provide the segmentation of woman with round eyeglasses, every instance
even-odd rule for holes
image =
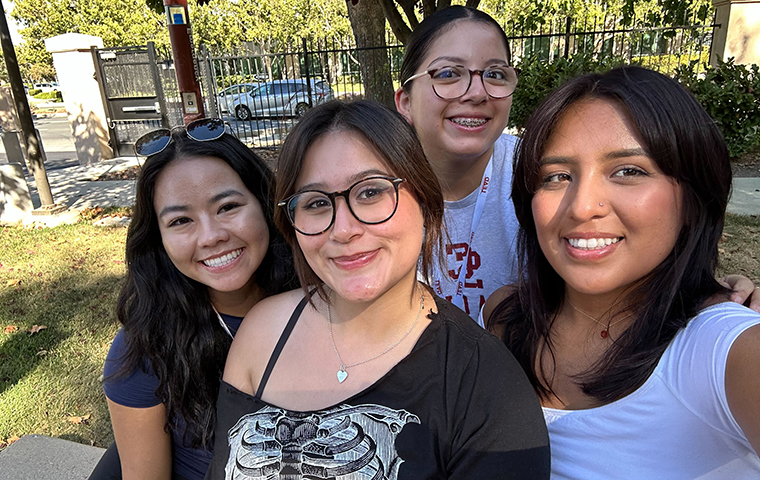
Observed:
[[[280,155],[275,191],[275,221],[292,247],[302,289],[263,299],[248,313],[230,349],[217,405],[216,448],[208,479],[264,478],[417,479],[440,478],[549,479],[549,452],[545,426],[534,394],[518,364],[500,341],[477,326],[463,312],[438,297],[417,280],[418,269],[427,275],[433,267],[433,248],[441,245],[442,194],[415,134],[404,119],[379,104],[363,101],[347,104],[335,101],[311,110],[288,135]]]
[[[451,6],[428,17],[415,28],[406,45],[400,76],[401,85],[395,96],[397,109],[415,129],[441,186],[445,202],[445,218],[449,237],[439,254],[445,266],[443,270],[436,269],[428,280],[438,295],[449,300],[482,324],[477,315],[487,299],[497,288],[517,281],[517,223],[511,198],[512,161],[518,138],[502,133],[507,125],[513,94],[518,84],[518,72],[512,65],[507,36],[495,20],[482,11],[462,6]],[[740,276],[732,276],[727,279],[738,291],[734,301],[743,302],[753,291],[752,281]],[[760,292],[753,296],[753,308],[760,312]]]
[[[134,144],[136,153],[147,157],[137,182],[136,203],[126,242],[127,277],[118,301],[117,314],[122,324],[105,361],[103,382],[115,438],[89,479],[93,480],[131,479],[202,480],[211,461],[216,400],[222,371],[231,340],[247,311],[264,297],[294,288],[296,279],[289,248],[274,225],[269,183],[272,174],[260,158],[226,131],[224,123],[214,118],[191,122],[185,129],[159,130],[145,135]]]

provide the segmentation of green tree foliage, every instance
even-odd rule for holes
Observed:
[[[606,58],[598,61],[593,55],[583,54],[576,54],[569,58],[557,57],[549,63],[537,57],[530,57],[518,63],[517,67],[521,69],[519,84],[513,95],[513,103],[510,111],[509,126],[522,129],[528,118],[548,94],[568,80],[577,76],[587,73],[601,73],[609,70],[624,63],[624,59]]]
[[[573,21],[585,22],[590,25],[615,22],[618,26],[631,26],[635,20],[636,24],[656,27],[688,24],[694,18],[706,18],[712,7],[710,0],[598,0],[594,1],[580,0],[481,0],[479,8],[493,16],[502,25],[515,24],[528,31],[557,20],[569,18]]]
[[[16,0],[11,15],[19,25],[19,31],[25,43],[17,48],[17,54],[23,75],[30,79],[35,74],[35,80],[42,80],[37,76],[44,74],[44,78],[52,78],[53,74],[51,55],[45,50],[44,39],[66,33],[78,33],[102,37],[105,47],[145,44],[149,40],[160,44],[168,44],[168,35],[164,17],[147,7],[144,0],[121,0],[116,2],[109,0]],[[47,74],[41,66],[45,65],[49,67]]]
[[[704,75],[697,75],[696,61],[690,65],[679,67],[676,72],[677,78],[697,99],[715,121],[723,135],[731,156],[736,158],[760,145],[760,68],[756,65],[748,66],[734,63],[732,58],[725,62],[718,60],[718,64],[715,68],[707,66]]]
[[[345,2],[336,0],[210,0],[203,5],[199,5],[195,2],[190,2],[190,17],[196,44],[204,44],[223,51],[229,51],[246,42],[251,42],[267,52],[278,45],[300,42],[301,38],[344,37],[351,33]]]

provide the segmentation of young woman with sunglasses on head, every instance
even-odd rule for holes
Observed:
[[[162,130],[148,134],[135,143],[136,153],[148,156],[138,179],[136,201],[126,243],[127,278],[118,302],[118,318],[123,325],[112,345],[104,370],[104,385],[116,440],[92,474],[91,479],[203,479],[211,457],[212,436],[215,423],[215,404],[224,363],[233,336],[248,309],[267,296],[293,288],[296,280],[289,248],[273,224],[269,169],[251,150],[225,131],[225,125],[215,118],[190,123],[184,132]]]
[[[442,194],[413,131],[400,116],[373,102],[329,103],[310,111],[289,134],[280,153],[276,186],[276,223],[294,250],[295,264],[303,289],[267,298],[256,305],[246,317],[231,348],[219,396],[215,454],[207,478],[336,478],[347,479],[508,478],[521,479],[548,478],[549,452],[545,428],[536,399],[518,365],[500,341],[477,326],[462,311],[441,300],[417,281],[418,265],[425,274],[432,268],[432,250],[441,243]]]
[[[450,300],[475,319],[486,300],[496,289],[517,280],[516,237],[518,226],[510,196],[513,154],[517,141],[516,137],[502,133],[507,125],[514,90],[517,86],[517,73],[512,66],[507,36],[497,22],[485,13],[468,7],[453,6],[435,13],[419,24],[407,42],[400,75],[401,86],[396,92],[396,108],[415,129],[443,190],[446,222],[449,237],[440,256],[445,259],[446,269],[434,269],[430,282],[437,294]],[[727,280],[739,291],[735,300],[742,302],[753,292],[754,285],[745,277],[733,276]],[[760,312],[760,293],[753,295],[754,308]]]
[[[553,479],[747,480],[760,478],[760,381],[755,370],[760,361],[760,314],[728,301],[729,291],[713,278],[731,183],[731,170],[727,150],[718,128],[693,97],[673,80],[643,68],[628,67],[573,79],[549,96],[529,119],[516,161],[513,197],[521,228],[519,237],[521,273],[518,286],[497,292],[488,304],[502,298],[487,324],[500,335],[525,369],[543,406],[551,441]]]

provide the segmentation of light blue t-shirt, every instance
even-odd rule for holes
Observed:
[[[464,291],[464,310],[472,319],[477,319],[480,308],[494,291],[505,285],[515,283],[517,279],[517,234],[519,227],[511,198],[512,170],[512,160],[518,138],[503,133],[496,141],[491,160],[493,169],[482,216],[475,232],[472,244],[465,263],[464,255],[467,250],[467,243],[479,190],[477,189],[461,200],[445,202],[445,224],[450,238],[444,240],[447,271],[443,273],[436,267],[430,285],[440,285],[444,297],[450,301],[456,289],[456,280],[461,266],[466,264]]]

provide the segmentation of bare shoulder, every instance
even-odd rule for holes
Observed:
[[[488,321],[496,306],[516,291],[516,286],[512,284],[501,287],[492,293],[487,300],[483,307],[483,318],[486,325],[488,325]]]
[[[247,393],[252,394],[281,335],[293,311],[304,296],[304,292],[299,289],[269,297],[259,302],[248,312],[236,334],[228,355],[223,378],[226,382]]]

